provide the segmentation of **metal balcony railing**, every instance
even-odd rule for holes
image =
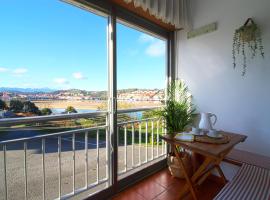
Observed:
[[[149,119],[135,120],[118,123],[118,134],[120,128],[124,128],[124,169],[120,171],[118,169],[118,175],[122,175],[128,172],[147,164],[152,161],[160,158],[165,156],[167,149],[165,145],[163,140],[160,139],[159,134],[166,134],[166,130],[164,128],[164,121],[162,121],[158,118],[147,118]],[[128,168],[128,158],[127,160],[128,154],[128,146],[127,139],[128,135],[127,131],[128,127],[131,127],[131,131],[129,132],[131,135],[131,164]],[[138,145],[137,143],[138,148],[135,153],[135,124],[138,128]],[[145,127],[144,138],[144,142],[142,147],[142,125],[146,126]],[[137,163],[135,163],[134,154],[138,155]],[[142,154],[144,154],[144,159],[142,159]],[[161,148],[159,147],[161,142]],[[157,133],[155,133],[155,128]],[[154,156],[154,151],[156,152]],[[148,157],[150,153],[150,158]],[[156,124],[156,127],[153,125]],[[156,138],[153,136],[156,135]],[[150,141],[149,140],[150,135]],[[161,132],[160,130],[161,127]],[[150,142],[150,146],[149,143]]]
[[[46,147],[54,140],[57,145],[57,174],[58,178],[57,199],[65,199],[103,184],[109,184],[110,180],[109,176],[111,167],[109,162],[109,158],[111,151],[111,146],[109,137],[108,112],[95,112],[93,113],[71,114],[56,115],[33,117],[2,119],[0,121],[0,126],[12,126],[16,125],[41,123],[51,121],[70,120],[82,118],[97,118],[99,117],[106,118],[106,124],[88,128],[83,128],[59,132],[3,141],[0,142],[0,147],[3,154],[3,163],[1,167],[3,172],[1,179],[3,178],[3,189],[0,188],[2,195],[6,200],[9,199],[9,179],[7,175],[9,170],[7,162],[13,162],[12,157],[8,157],[8,145],[22,144],[22,149],[19,151],[23,153],[23,170],[24,198],[29,200],[29,181],[28,144],[34,141],[39,141],[41,146],[41,156],[42,186],[41,199],[52,199],[48,194],[49,187],[46,183],[46,157],[48,153]],[[124,170],[118,170],[119,176],[131,171],[148,163],[154,160],[166,156],[166,146],[159,136],[161,134],[165,134],[164,122],[157,118],[148,118],[150,119],[134,120],[119,122],[117,125],[119,135],[123,134],[124,140],[124,144],[120,148],[124,150]],[[62,143],[67,141],[71,141],[71,149],[67,150],[72,156],[72,183],[72,191],[67,193],[63,191],[62,161],[63,147]],[[78,141],[85,146],[80,149],[84,151],[83,161],[84,163],[84,186],[77,186],[76,181],[76,156],[77,152],[76,145]],[[93,163],[89,163],[89,136],[94,134],[96,142],[91,147],[95,146],[95,158],[91,157]],[[89,178],[89,164],[96,165],[96,181],[90,183]],[[105,173],[103,169],[102,179],[100,173],[100,150],[105,151]],[[154,108],[139,109],[119,110],[118,114],[150,110]],[[100,145],[100,131],[105,132],[105,138],[103,138],[105,145]],[[131,164],[128,160],[128,153],[131,153]],[[142,125],[144,129],[144,138],[142,138]],[[131,137],[131,145],[128,141],[127,137]],[[138,162],[136,164],[134,157],[137,157]],[[139,149],[138,151],[135,151],[135,146]],[[135,145],[135,139],[139,140]],[[120,134],[120,129],[124,129]],[[134,137],[136,133],[139,137]],[[141,158],[144,154],[144,160]],[[128,152],[130,148],[132,152]]]

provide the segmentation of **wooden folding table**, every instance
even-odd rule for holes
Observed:
[[[224,158],[231,150],[235,145],[241,142],[244,142],[247,137],[248,136],[233,133],[225,132],[221,133],[229,138],[229,142],[225,144],[213,144],[198,142],[186,142],[175,140],[172,136],[168,135],[162,136],[162,137],[167,143],[171,145],[171,148],[174,152],[179,162],[184,174],[186,181],[186,183],[183,189],[181,195],[181,199],[189,190],[195,200],[198,200],[197,193],[197,188],[211,173],[213,169],[216,169],[220,176],[222,181],[226,183],[227,181],[220,167],[220,163]],[[188,175],[185,164],[184,164],[178,151],[178,147],[185,149],[203,156],[204,158],[203,162],[200,165],[195,171],[191,177]]]

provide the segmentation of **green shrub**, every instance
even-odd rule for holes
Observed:
[[[8,108],[8,107],[5,101],[4,101],[0,99],[0,110],[4,110]]]
[[[14,99],[10,101],[10,103],[9,110],[16,113],[21,112],[23,112],[23,106],[24,108],[23,102],[19,100]]]
[[[72,106],[68,106],[65,111],[65,113],[77,113],[77,110]]]
[[[52,114],[52,110],[49,108],[43,108],[41,111],[41,115],[51,115]]]

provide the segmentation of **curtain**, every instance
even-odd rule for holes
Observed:
[[[178,29],[183,28],[188,30],[191,28],[190,15],[190,0],[123,0],[127,3],[133,3],[135,7],[141,7],[144,11],[148,10],[150,14],[161,20],[166,23],[169,23],[173,25]]]

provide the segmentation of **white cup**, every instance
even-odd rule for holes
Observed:
[[[217,130],[213,129],[210,129],[207,135],[211,137],[217,137],[218,135],[218,134]]]
[[[192,127],[192,133],[198,135],[200,134],[200,129],[195,127]]]

